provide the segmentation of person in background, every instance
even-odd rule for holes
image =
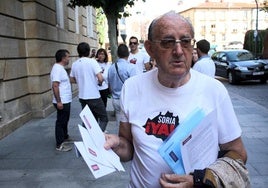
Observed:
[[[130,182],[128,188],[141,187],[151,187],[155,188],[166,187],[190,188],[197,187],[248,187],[249,181],[245,165],[247,158],[247,153],[241,138],[241,129],[233,108],[229,94],[223,84],[217,80],[191,69],[193,47],[195,42],[194,37],[194,30],[192,25],[187,19],[173,11],[165,14],[153,20],[149,26],[148,35],[148,40],[145,41],[145,47],[148,53],[157,62],[157,68],[142,74],[137,75],[126,80],[122,88],[120,99],[121,111],[119,135],[111,134],[105,134],[106,142],[104,145],[104,149],[113,149],[120,157],[121,161],[131,161]],[[213,142],[213,147],[220,150],[218,159],[213,163],[203,169],[195,169],[191,173],[182,175],[174,174],[171,169],[158,152],[159,148],[176,127],[180,125],[196,108],[200,108],[207,114],[213,111],[218,113],[214,120],[216,124],[210,124],[213,131],[217,134],[218,142]],[[205,139],[199,138],[200,142],[206,144]],[[217,156],[218,150],[213,154]]]
[[[121,90],[124,83],[128,78],[137,74],[135,65],[131,64],[127,61],[129,55],[129,51],[127,46],[124,44],[120,44],[117,50],[117,54],[119,59],[114,63],[111,66],[108,73],[108,81],[110,90],[112,94],[112,99],[113,106],[115,110],[115,114],[117,123],[117,125],[119,125],[120,111],[121,111],[120,106],[120,100]]]
[[[103,132],[105,131],[108,121],[108,117],[106,109],[102,100],[100,94],[98,86],[101,86],[103,81],[102,70],[96,60],[92,58],[89,58],[90,48],[89,44],[85,42],[80,42],[77,47],[77,51],[79,55],[79,59],[75,61],[72,65],[70,75],[70,79],[72,83],[78,83],[78,94],[79,100],[83,109],[87,104]]]
[[[96,49],[92,49],[91,51],[90,58],[95,58],[96,56]]]
[[[97,50],[96,59],[102,70],[102,75],[104,80],[101,86],[99,86],[99,89],[101,97],[104,103],[105,107],[107,107],[107,103],[108,97],[110,93],[110,91],[108,87],[108,81],[107,76],[108,78],[108,72],[109,68],[111,65],[112,64],[108,62],[108,55],[105,49],[101,48]]]
[[[152,69],[156,68],[156,63],[154,59],[150,57],[150,59],[149,63],[146,63],[145,66],[146,71],[152,70]]]
[[[138,74],[146,71],[145,66],[145,64],[149,64],[150,58],[148,54],[144,52],[140,51],[139,50],[139,45],[137,37],[133,36],[131,38],[130,36],[129,42],[130,54],[128,58],[128,61],[136,66],[137,72]]]
[[[198,57],[197,50],[198,49],[194,48],[192,54],[193,58],[192,56],[192,63],[191,67],[193,67],[196,61],[197,62],[198,61]]]
[[[69,77],[64,67],[69,64],[70,54],[68,50],[64,49],[60,49],[55,53],[56,62],[53,66],[50,75],[51,83],[53,94],[53,104],[57,111],[57,117],[55,125],[56,148],[57,151],[65,151],[63,152],[69,151],[73,148],[72,147],[63,142],[69,139],[68,130],[68,122],[69,122],[71,106],[72,96],[71,86]]]
[[[213,61],[208,54],[208,53],[210,49],[210,44],[207,40],[203,39],[196,43],[196,46],[198,57],[199,58],[198,61],[196,61],[193,67],[193,69],[197,71],[207,75],[214,78],[215,76],[215,71],[216,71],[214,62]]]

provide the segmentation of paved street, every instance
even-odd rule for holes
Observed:
[[[96,180],[94,179],[82,158],[76,158],[74,150],[64,153],[55,151],[54,128],[54,123],[56,116],[56,112],[44,119],[35,119],[27,123],[0,141],[0,188],[13,188],[17,187],[24,188],[30,188],[34,187],[45,188],[82,188],[86,187],[95,188],[101,188],[105,187],[118,188],[125,187],[129,179],[128,175],[130,163],[124,163],[127,172],[119,172],[108,175]],[[230,93],[238,118],[243,130],[243,137],[248,153],[248,161],[247,165],[249,169],[252,182],[252,188],[266,188],[268,183],[268,115],[268,109],[263,107],[258,104],[236,94]],[[81,122],[79,115],[81,108],[77,98],[73,98],[72,109],[69,130],[71,137],[76,140],[81,140],[77,125]],[[111,133],[117,133],[118,130],[111,112],[110,115],[110,121],[108,125],[108,131]],[[108,101],[108,111],[112,112],[111,100]]]

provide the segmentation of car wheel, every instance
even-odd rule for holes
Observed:
[[[228,74],[228,82],[231,84],[236,84],[237,82],[237,81],[233,72],[229,71]]]

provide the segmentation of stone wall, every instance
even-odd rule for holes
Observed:
[[[54,56],[56,51],[62,47],[70,51],[72,57],[71,62],[77,58],[77,53],[76,48],[78,43],[84,41],[89,43],[92,47],[97,48],[97,37],[95,29],[94,30],[94,35],[90,37],[87,36],[87,19],[88,13],[86,8],[78,8],[79,32],[76,31],[75,11],[67,6],[68,1],[62,0],[63,4],[64,26],[59,28],[57,21],[57,15],[56,0],[0,0],[0,20],[1,24],[0,29],[0,139],[7,135],[33,118],[41,118],[45,117],[54,111],[52,104],[52,94],[49,75],[55,60]],[[95,28],[95,12],[93,8],[92,14],[93,26]],[[73,85],[73,92],[76,96],[77,88]]]

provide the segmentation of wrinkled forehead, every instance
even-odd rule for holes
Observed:
[[[179,16],[171,16],[167,15],[160,18],[155,22],[155,25],[153,31],[153,37],[156,38],[167,36],[182,37],[189,37],[193,38],[194,36],[193,29],[190,24],[190,23],[185,20],[185,19],[178,15]]]

